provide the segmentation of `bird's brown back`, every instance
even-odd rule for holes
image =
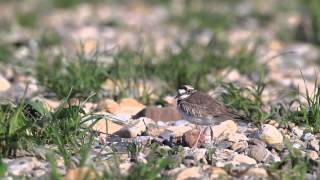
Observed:
[[[210,116],[215,117],[219,117],[223,116],[227,118],[232,118],[232,119],[236,118],[240,118],[240,116],[236,114],[232,113],[230,113],[226,107],[221,103],[210,96],[202,92],[195,92],[187,98],[182,100],[178,103],[181,109],[188,114],[194,116],[199,117]]]

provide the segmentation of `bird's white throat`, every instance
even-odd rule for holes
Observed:
[[[185,94],[186,92],[186,90],[184,89],[179,89],[178,92],[180,94]]]

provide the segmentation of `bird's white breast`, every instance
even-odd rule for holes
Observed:
[[[209,125],[214,125],[216,121],[215,120],[214,118],[210,117],[200,117],[190,116],[190,115],[186,113],[178,107],[178,111],[179,111],[183,119],[188,121],[193,124],[200,125],[208,126]]]

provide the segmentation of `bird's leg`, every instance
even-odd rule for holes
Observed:
[[[211,142],[212,144],[213,140],[213,131],[211,126],[209,126],[210,130]]]
[[[219,137],[214,138],[214,142],[215,140],[214,145],[218,145],[219,144],[223,141],[224,137],[223,135],[225,135],[223,133],[218,136]]]
[[[209,126],[210,130],[211,140],[211,144],[215,146],[215,145],[219,144],[220,140],[219,142],[219,137],[222,135],[220,135],[216,138],[214,137],[213,132],[212,126]]]
[[[192,148],[193,149],[197,148],[198,144],[199,141],[202,133],[202,129],[200,126],[200,131],[196,141]]]

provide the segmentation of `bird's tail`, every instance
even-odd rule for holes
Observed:
[[[229,116],[236,120],[250,121],[250,118],[244,115],[239,114],[234,112],[228,111]]]

